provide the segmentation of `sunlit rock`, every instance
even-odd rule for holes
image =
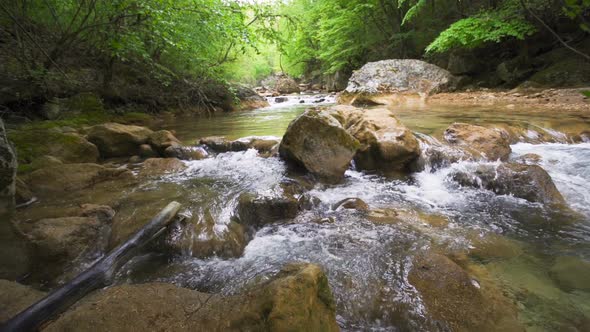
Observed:
[[[131,125],[125,125],[117,123],[107,123],[91,127],[88,132],[87,139],[98,147],[101,156],[105,158],[127,156],[135,155],[139,153],[139,146],[148,142],[149,136],[153,133],[150,129],[143,127]]]
[[[444,139],[450,144],[464,149],[474,157],[479,159],[481,158],[494,161],[499,159],[503,161],[507,160],[511,152],[509,136],[505,130],[496,128],[488,128],[480,126],[463,123],[454,123],[444,131]]]

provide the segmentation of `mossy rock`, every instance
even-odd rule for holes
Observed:
[[[581,59],[579,59],[575,56],[571,56],[571,57],[555,63],[531,76],[526,82],[521,85],[524,87],[575,87],[588,86],[590,83],[590,65]]]
[[[16,149],[17,156],[20,164],[28,164],[40,157],[48,155],[55,157],[66,163],[92,163],[97,161],[99,156],[97,147],[78,134],[70,133],[63,133],[56,129],[36,130],[31,130],[21,129],[10,133],[10,138]]]

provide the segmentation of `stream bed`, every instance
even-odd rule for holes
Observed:
[[[552,143],[514,143],[511,160],[532,153],[541,156],[540,165],[549,173],[571,209],[562,211],[510,196],[497,195],[487,190],[461,187],[447,178],[456,169],[471,171],[480,163],[462,161],[439,169],[428,168],[408,176],[393,178],[349,169],[343,182],[337,185],[314,184],[307,194],[319,202],[290,220],[266,226],[257,231],[238,258],[209,257],[204,259],[193,257],[194,246],[188,244],[181,255],[151,254],[134,259],[118,275],[119,283],[161,281],[207,292],[237,293],[249,283],[266,279],[288,262],[303,261],[320,264],[326,271],[336,302],[337,321],[344,331],[368,331],[446,330],[429,315],[419,292],[407,281],[414,253],[431,248],[454,254],[477,279],[478,287],[492,285],[515,305],[519,323],[529,331],[590,330],[590,294],[588,269],[579,268],[590,261],[590,143],[571,144],[562,133],[590,127],[590,114],[562,112],[551,114],[524,109],[511,109],[408,106],[393,110],[402,122],[421,137],[421,144],[426,146],[440,140],[444,129],[454,122],[514,125],[527,128],[532,138],[542,135],[553,137]],[[197,222],[213,220],[213,234],[221,235],[228,231],[241,192],[270,196],[281,194],[280,183],[294,177],[284,163],[277,157],[261,158],[255,150],[215,154],[203,160],[185,162],[188,169],[130,186],[99,188],[90,193],[57,199],[65,204],[85,200],[104,201],[116,191],[121,208],[118,214],[132,216],[142,209],[149,215],[174,198],[183,204],[185,214]],[[175,131],[178,138],[187,144],[194,144],[200,137],[216,135],[234,139],[249,136],[282,136],[290,122],[308,107],[333,104],[333,96],[290,96],[285,103],[274,103],[268,108],[204,118],[173,118],[161,124],[162,128]],[[360,198],[372,209],[407,211],[409,217],[405,223],[375,223],[358,211],[333,208],[336,203],[347,198]]]

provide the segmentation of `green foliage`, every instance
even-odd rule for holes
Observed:
[[[585,90],[581,91],[581,94],[588,98],[590,98],[590,90]]]
[[[496,43],[507,37],[513,37],[521,40],[528,36],[533,34],[536,30],[535,26],[528,21],[521,17],[509,17],[506,12],[502,11],[496,12],[485,12],[478,15],[460,20],[452,24],[449,28],[444,31],[426,48],[426,52],[444,52],[458,48],[465,48],[470,49],[479,47],[486,43]]]

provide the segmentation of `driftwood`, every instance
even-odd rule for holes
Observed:
[[[181,205],[177,202],[171,202],[150,221],[127,241],[113,250],[110,254],[97,262],[91,267],[63,286],[55,290],[39,301],[9,320],[0,328],[1,332],[12,331],[34,331],[39,329],[43,324],[62,312],[93,290],[107,286],[112,283],[116,271],[127,262],[145,245],[162,234],[178,213]]]

